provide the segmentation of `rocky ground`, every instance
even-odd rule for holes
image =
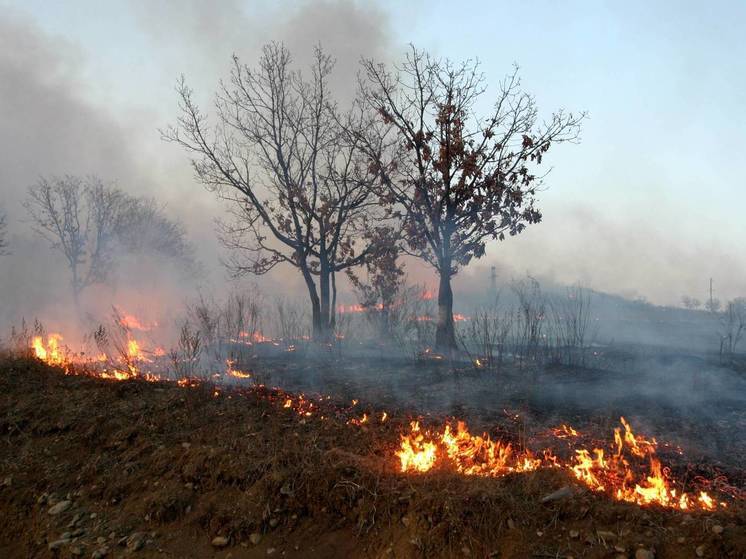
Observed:
[[[362,426],[349,423],[362,410],[347,403],[319,401],[308,416],[284,405],[285,396],[272,391],[216,388],[207,384],[189,387],[141,381],[119,382],[65,375],[34,360],[0,358],[0,557],[309,557],[391,557],[610,558],[746,557],[746,505],[732,501],[726,511],[688,514],[615,502],[581,488],[563,472],[546,470],[494,479],[467,478],[442,470],[423,475],[402,475],[392,457],[400,432],[409,418],[398,412],[386,422],[372,421]],[[542,503],[544,496],[565,487],[562,498]]]

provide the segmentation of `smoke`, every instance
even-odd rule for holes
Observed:
[[[133,44],[147,55],[135,65],[100,72],[103,62],[94,63],[95,53],[82,42],[51,34],[18,11],[5,10],[0,20],[0,208],[7,212],[12,255],[3,259],[0,281],[4,298],[18,308],[64,297],[65,281],[56,259],[46,246],[33,239],[20,204],[26,188],[42,174],[96,174],[133,194],[153,196],[165,206],[168,214],[184,223],[208,275],[202,282],[222,288],[227,280],[220,262],[222,251],[215,238],[213,220],[224,212],[219,202],[194,181],[185,153],[179,147],[162,143],[157,129],[175,120],[178,111],[173,86],[183,72],[206,111],[220,79],[226,77],[233,52],[250,66],[256,61],[263,43],[273,40],[286,42],[301,69],[308,61],[313,46],[320,43],[337,61],[332,83],[342,106],[353,97],[360,56],[386,61],[397,60],[406,48],[395,40],[387,13],[377,5],[340,1],[251,4],[237,0],[208,4],[197,0],[152,2],[132,0],[125,5],[134,23]],[[725,299],[741,294],[746,265],[741,258],[705,236],[693,243],[669,236],[668,224],[638,217],[633,221],[610,217],[608,211],[556,202],[563,188],[558,185],[547,193],[546,220],[519,236],[488,247],[488,257],[462,271],[456,279],[456,292],[483,291],[488,287],[490,265],[496,264],[502,280],[528,272],[557,283],[580,283],[632,297],[642,294],[658,303],[676,304],[684,293],[704,300],[709,276],[715,279],[716,296]],[[258,282],[267,293],[303,293],[302,280],[282,267]],[[435,286],[434,271],[417,261],[408,261],[407,272],[411,281]],[[584,151],[583,144],[567,150]]]

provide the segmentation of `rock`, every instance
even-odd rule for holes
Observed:
[[[686,539],[685,537],[681,536],[679,536],[676,541],[677,541],[677,543],[681,544],[685,543]]]
[[[511,530],[515,529],[516,526],[514,521],[512,518],[508,518],[507,523],[507,527]]]
[[[697,557],[703,557],[705,556],[706,546],[704,545],[700,545],[695,549],[695,553]]]
[[[92,552],[91,559],[102,559],[108,555],[109,551],[108,547],[104,546]]]
[[[79,521],[81,520],[82,516],[80,513],[76,513],[73,517],[69,524],[66,526],[69,528],[74,528]]]
[[[69,543],[70,543],[70,539],[68,538],[62,538],[49,543],[48,546],[49,550],[57,550]]]
[[[258,545],[262,539],[262,535],[260,533],[257,532],[253,533],[249,536],[249,541],[254,545]]]
[[[640,548],[636,550],[635,555],[635,559],[654,559],[655,555],[653,551],[644,548]]]
[[[85,534],[85,530],[83,528],[79,527],[80,528],[76,528],[72,533],[72,536],[75,537],[79,537]]]
[[[145,543],[145,535],[139,532],[135,532],[128,537],[126,541],[126,546],[129,551],[134,552],[138,551],[144,547]]]
[[[97,518],[97,513],[91,513],[89,517],[91,520],[92,518],[92,520]]]
[[[60,539],[65,539],[70,540],[72,537],[72,533],[70,532],[64,532],[64,533],[60,535]]]
[[[57,515],[62,513],[70,509],[72,505],[72,502],[68,500],[63,500],[50,507],[48,511],[48,515]]]
[[[187,442],[183,442],[181,446],[185,449],[189,449],[191,447],[191,443]]]
[[[541,503],[545,503],[564,499],[572,496],[573,494],[572,488],[569,486],[564,486],[558,490],[545,496],[541,499]]]
[[[100,545],[102,545],[106,543],[106,538],[99,536],[96,541]]]
[[[276,551],[276,549],[274,548],[268,548],[266,551],[267,555],[271,555],[275,553]]]
[[[217,536],[211,541],[212,546],[220,548],[225,547],[228,545],[229,541],[228,537],[222,536]]]
[[[271,528],[275,528],[278,526],[279,522],[279,520],[278,519],[273,517],[269,521],[269,525]]]
[[[69,550],[70,554],[77,557],[77,556],[81,556],[83,555],[83,551],[82,547],[78,546],[73,546],[69,548]]]
[[[570,530],[569,533],[570,538],[575,539],[576,539],[580,536],[579,531],[575,530]]]
[[[717,525],[717,524],[712,527],[712,532],[717,535],[719,535],[723,533],[724,529],[722,525]]]

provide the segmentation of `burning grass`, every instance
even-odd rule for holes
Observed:
[[[42,496],[70,497],[74,504],[68,516],[83,511],[99,515],[78,542],[90,552],[112,531],[120,537],[137,530],[158,533],[144,551],[161,547],[178,556],[210,556],[210,540],[224,535],[232,545],[245,542],[247,558],[275,547],[291,557],[375,557],[390,553],[398,557],[435,556],[450,557],[468,552],[479,556],[524,557],[539,554],[603,557],[615,546],[656,548],[656,557],[676,557],[703,544],[709,557],[739,556],[745,550],[741,533],[746,522],[741,502],[731,501],[728,508],[685,515],[674,509],[617,502],[586,488],[566,468],[542,467],[528,460],[513,440],[510,444],[473,436],[465,426],[439,430],[440,438],[428,440],[437,430],[421,423],[418,446],[435,445],[435,466],[417,474],[401,472],[402,437],[414,435],[408,417],[352,402],[344,403],[256,386],[232,389],[207,382],[174,383],[146,382],[144,378],[114,382],[89,377],[83,369],[67,367],[68,376],[35,360],[12,359],[2,362],[4,448],[1,475],[7,481],[0,494],[3,516],[9,520],[0,530],[5,556],[44,556],[57,528],[38,499]],[[573,488],[569,496],[541,504],[543,497],[566,485]],[[489,460],[499,458],[511,471],[501,471]],[[263,536],[256,547],[248,542],[253,533]],[[634,434],[637,449],[648,447]],[[240,545],[233,556],[244,556]],[[725,528],[716,535],[711,527]]]

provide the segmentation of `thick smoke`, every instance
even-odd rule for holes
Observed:
[[[253,65],[263,44],[271,40],[285,41],[297,54],[298,67],[302,67],[313,44],[322,44],[337,60],[335,78],[343,103],[352,98],[358,61],[362,55],[385,59],[391,51],[386,19],[378,10],[344,2],[331,2],[270,9],[273,17],[258,17],[236,1],[209,5],[199,2],[132,2],[131,7],[156,66],[161,70],[157,81],[147,84],[148,95],[128,100],[126,106],[120,101],[100,98],[101,84],[92,84],[85,51],[68,39],[49,35],[32,21],[12,12],[0,18],[0,146],[0,207],[7,213],[11,255],[3,258],[0,274],[3,302],[0,319],[4,327],[24,316],[66,316],[69,288],[64,264],[45,243],[35,238],[21,204],[28,186],[42,176],[70,174],[99,176],[132,194],[152,196],[165,206],[167,214],[183,221],[207,274],[190,284],[173,281],[173,274],[156,262],[124,263],[112,284],[96,290],[103,310],[115,299],[135,301],[139,294],[144,300],[179,306],[198,289],[222,291],[230,287],[220,262],[221,250],[215,238],[213,220],[223,212],[219,202],[194,181],[186,153],[161,142],[158,129],[173,121],[178,111],[173,87],[180,74],[184,74],[207,108],[221,78],[225,76],[234,52]],[[269,292],[301,293],[302,284],[284,270],[262,281]]]

